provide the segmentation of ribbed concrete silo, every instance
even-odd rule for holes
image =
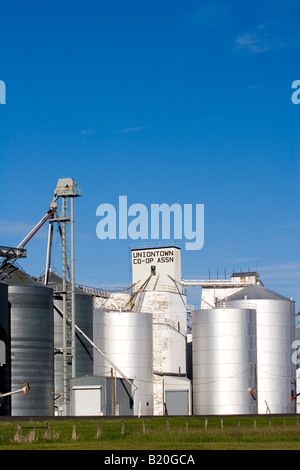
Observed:
[[[193,415],[209,414],[213,415],[224,414],[255,414],[255,403],[249,390],[255,387],[254,365],[256,360],[255,310],[247,309],[207,309],[193,311]]]
[[[71,364],[68,364],[66,374],[64,374],[63,347],[64,328],[63,323],[63,319],[60,313],[54,309],[54,346],[55,354],[54,358],[55,384],[55,399],[56,411],[63,404],[67,406],[69,398],[70,382],[72,375]],[[86,334],[88,338],[93,339],[93,297],[79,288],[75,288],[75,321],[77,326]],[[93,374],[93,349],[91,345],[82,335],[75,334],[75,353],[76,357],[75,366],[75,371],[76,377],[88,376]],[[54,298],[54,304],[63,312],[62,285],[62,277],[51,271],[48,276],[48,285],[53,288]],[[68,392],[66,398],[64,395],[64,380],[66,380],[66,385]],[[68,412],[60,409],[60,412]]]
[[[5,357],[2,363],[0,359],[1,364],[0,369],[0,393],[6,393],[10,392],[10,371],[8,366],[9,362],[10,352],[10,337],[9,333],[10,329],[10,324],[8,304],[8,286],[0,282],[0,341],[4,342],[5,348]],[[0,415],[6,416],[10,415],[10,399],[4,399],[0,407]]]
[[[54,379],[54,373],[53,354],[54,350],[53,335],[53,293],[51,288],[45,286],[11,264],[5,269],[1,271],[1,281],[8,284],[8,299],[10,307],[9,335],[10,341],[10,356],[9,360],[10,390],[12,391],[21,388],[24,382],[29,382],[30,390],[26,397],[22,394],[11,395],[11,416],[32,416],[53,415],[54,411],[53,401]]]
[[[159,291],[148,291],[137,296],[143,295],[143,302],[141,312],[151,312],[153,319],[153,368],[155,372],[162,374],[169,374],[186,376],[186,348],[187,326],[187,317],[185,305],[181,299],[186,297],[176,292],[167,292]]]
[[[115,364],[128,379],[132,380],[137,389],[134,394],[134,415],[152,415],[153,411],[153,361],[152,316],[146,313],[109,311],[94,310],[94,342],[101,351]],[[95,375],[110,377],[112,365],[101,355],[96,351],[94,353]]]
[[[296,370],[292,360],[292,344],[294,340],[295,330],[295,302],[270,290],[261,285],[253,285],[228,298],[223,305],[232,308],[252,308],[256,309],[257,329],[257,381],[258,413],[262,414],[267,413],[291,413],[295,412],[295,403],[291,401],[291,392],[295,387]]]

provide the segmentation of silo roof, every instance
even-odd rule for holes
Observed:
[[[47,287],[39,281],[28,274],[24,271],[12,264],[8,264],[6,267],[0,270],[0,281],[10,286],[38,287]]]
[[[63,280],[63,278],[58,274],[50,270],[48,274],[48,281],[47,285],[55,289],[62,290]],[[86,296],[90,296],[90,294],[75,286],[75,293],[81,295]],[[67,285],[70,285],[70,281],[68,280],[66,281]],[[45,276],[44,275],[40,277],[42,278],[41,279]]]
[[[287,298],[269,289],[268,289],[262,285],[252,285],[228,297],[228,301],[244,300],[246,295],[247,300],[248,299],[263,299],[282,300],[284,301],[291,300]]]

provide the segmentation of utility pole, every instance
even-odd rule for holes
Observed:
[[[256,414],[258,414],[258,391],[257,374],[257,365],[258,364],[254,363],[254,371],[255,385],[256,401]]]
[[[112,367],[111,369],[111,415],[114,416],[115,414],[115,388],[114,375],[114,371]]]

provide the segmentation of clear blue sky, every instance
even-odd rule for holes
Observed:
[[[96,236],[96,208],[103,203],[117,204],[119,195],[127,195],[129,204],[141,203],[149,207],[153,203],[205,204],[205,243],[202,249],[195,252],[182,249],[182,277],[187,278],[207,278],[209,269],[212,277],[229,275],[234,271],[257,269],[266,287],[300,301],[300,266],[299,163],[300,107],[291,103],[292,81],[300,79],[300,39],[299,28],[300,6],[298,0],[222,1],[138,0],[34,1],[1,2],[0,57],[0,79],[6,83],[6,105],[0,105],[1,204],[0,223],[0,245],[16,246],[48,209],[58,178],[73,177],[81,189],[83,197],[76,199],[76,282],[89,285],[130,285],[129,252],[131,240],[98,240]],[[40,275],[45,265],[47,231],[45,227],[28,245],[28,259],[19,263],[31,275]],[[61,250],[57,241],[54,248],[54,264],[59,262]]]

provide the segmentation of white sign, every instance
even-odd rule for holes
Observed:
[[[132,251],[132,261],[134,265],[139,264],[150,264],[152,265],[162,263],[174,263],[174,249],[169,249],[158,249],[146,251],[145,250],[137,251]]]
[[[175,289],[176,287],[172,279],[175,279],[181,282],[181,252],[180,247],[170,246],[158,247],[150,247],[141,249],[137,248],[132,248],[131,252],[132,270],[132,281],[138,285],[143,284],[148,278],[148,283],[147,285],[149,288],[163,286],[168,286]]]

